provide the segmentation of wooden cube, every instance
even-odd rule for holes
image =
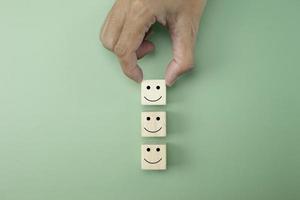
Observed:
[[[141,101],[142,105],[166,105],[166,87],[165,80],[143,80],[141,84]]]
[[[144,144],[142,145],[141,146],[141,168],[144,170],[166,170],[167,168],[167,161],[166,148],[166,144]]]
[[[142,112],[141,117],[141,131],[142,137],[165,137],[166,135],[166,112]]]

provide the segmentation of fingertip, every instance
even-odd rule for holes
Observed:
[[[141,83],[143,80],[143,73],[140,67],[138,67],[139,71],[140,71],[138,75],[137,75],[135,80],[137,83]]]
[[[148,41],[148,45],[147,46],[148,52],[151,52],[155,50],[155,46],[152,42]]]
[[[138,83],[142,82],[143,78],[143,73],[140,67],[138,66],[136,67],[135,67],[131,74],[131,79],[132,79]]]
[[[169,87],[170,87],[175,83],[178,76],[178,67],[179,67],[175,61],[173,59],[168,66],[166,71],[165,76],[166,85]]]
[[[141,82],[143,79],[143,73],[141,69],[137,63],[137,57],[135,53],[131,53],[121,57],[119,55],[119,59],[122,70],[125,75],[129,78],[135,81],[136,82]]]
[[[127,77],[138,83],[142,82],[143,78],[143,73],[140,67],[137,64],[137,66],[130,69],[125,70],[124,73]]]
[[[170,87],[176,82],[177,78],[175,75],[166,75],[165,82],[166,80],[166,84],[169,88]]]
[[[138,48],[136,52],[138,60],[139,59],[140,59],[144,57],[145,55],[150,53],[154,51],[155,50],[155,46],[152,42],[148,41],[144,40],[146,41],[143,41],[139,48]]]

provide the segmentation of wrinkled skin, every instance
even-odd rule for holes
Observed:
[[[168,27],[171,36],[173,47],[173,58],[167,68],[165,75],[166,84],[170,86],[175,82],[178,77],[192,68],[194,63],[194,50],[200,19],[207,0],[117,0],[108,14],[103,26],[101,30],[100,39],[105,48],[113,52],[118,58],[123,71],[125,75],[137,82],[143,81],[143,74],[141,69],[137,64],[137,60],[154,50],[154,44],[147,40],[147,35],[150,28],[156,21]]]

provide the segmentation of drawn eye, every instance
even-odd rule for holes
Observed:
[[[156,151],[159,152],[160,150],[160,148],[156,148]]]
[[[159,90],[160,88],[160,86],[156,86],[156,89]]]
[[[148,151],[146,152],[150,152],[150,148],[145,149]]]
[[[149,86],[146,87],[149,91],[151,87]]]
[[[160,119],[160,117],[157,117],[156,120],[159,121]]]
[[[149,117],[148,117],[146,118],[148,122],[151,118]]]

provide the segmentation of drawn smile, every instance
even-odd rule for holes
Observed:
[[[144,98],[148,101],[152,102],[156,102],[160,100],[162,97],[161,95],[158,99],[155,100],[149,99],[148,98],[144,96]]]
[[[147,129],[144,127],[144,131],[145,129],[146,131],[151,133],[155,133],[159,132],[162,128],[161,126],[158,130],[154,131],[151,131]]]
[[[154,162],[149,161],[144,158],[145,161],[150,164],[155,164],[159,163],[162,159],[161,157],[158,161]]]

